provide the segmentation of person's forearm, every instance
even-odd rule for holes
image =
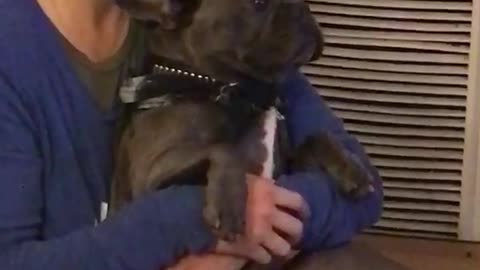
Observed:
[[[134,203],[116,216],[109,219],[95,227],[83,229],[62,237],[45,241],[31,241],[27,240],[14,246],[0,246],[0,264],[2,270],[98,270],[127,270],[161,269],[174,263],[176,259],[185,254],[194,254],[208,250],[214,246],[214,239],[209,230],[204,224],[201,214],[202,199],[200,190],[193,187],[179,187],[166,190]]]
[[[362,146],[356,138],[352,136],[344,129],[342,121],[336,117],[325,102],[302,74],[298,72],[292,74],[284,86],[282,94],[288,100],[286,113],[288,130],[292,144],[297,147],[305,138],[318,132],[330,132],[351,156],[356,159],[373,178],[374,191],[358,201],[354,201],[340,194],[333,180],[325,172],[309,173],[293,172],[289,175],[285,175],[279,180],[279,184],[299,193],[307,200],[312,212],[310,219],[306,222],[305,236],[300,246],[302,250],[308,250],[313,251],[338,245],[350,241],[354,234],[374,224],[380,217],[382,211],[383,193],[382,181],[377,170],[371,163]]]
[[[278,184],[300,194],[304,197],[311,209],[311,216],[305,222],[304,235],[301,242],[297,247],[302,251],[311,252],[333,247],[347,243],[358,233],[362,230],[374,224],[379,218],[381,211],[381,192],[373,192],[361,200],[356,202],[344,197],[337,191],[337,187],[332,179],[325,174],[319,173],[298,173],[282,177],[278,180]]]

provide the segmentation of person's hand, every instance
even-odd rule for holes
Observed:
[[[217,253],[244,257],[263,264],[270,263],[272,256],[285,258],[293,255],[292,246],[299,242],[303,234],[303,224],[302,219],[309,215],[309,210],[307,205],[302,196],[296,193],[275,185],[273,180],[251,175],[248,175],[247,179],[248,187],[248,193],[246,217],[246,235],[231,244],[220,240],[216,248]]]
[[[238,270],[244,267],[248,259],[264,264],[269,263],[274,255],[288,260],[296,255],[296,251],[292,251],[292,246],[301,239],[303,232],[303,225],[300,219],[309,215],[309,209],[300,195],[275,185],[273,180],[251,175],[247,175],[248,195],[246,217],[247,222],[246,235],[233,243],[219,242],[214,253],[203,255],[191,255],[183,258],[176,264],[167,270],[201,270],[205,269]],[[289,213],[294,212],[296,216]]]
[[[178,263],[173,266],[168,268],[167,270],[210,270],[214,269],[219,270],[239,270],[243,268],[246,264],[247,260],[243,258],[227,255],[218,254],[212,253],[213,254],[199,255],[192,255],[182,258]]]

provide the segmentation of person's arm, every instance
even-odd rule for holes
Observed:
[[[5,270],[132,270],[157,269],[170,264],[181,255],[202,252],[214,247],[216,241],[203,221],[202,214],[203,193],[200,187],[177,187],[158,192],[135,202],[117,215],[96,226],[85,226],[73,232],[54,239],[42,239],[44,196],[42,182],[43,163],[35,136],[37,127],[28,111],[28,99],[24,98],[15,88],[0,77],[0,269]]]
[[[283,186],[302,195],[311,209],[311,216],[305,223],[304,237],[299,247],[305,251],[313,251],[343,244],[349,242],[355,234],[377,222],[381,216],[383,200],[383,191],[382,182],[377,170],[370,162],[362,146],[356,138],[347,133],[341,120],[335,116],[326,103],[317,93],[304,75],[299,72],[293,72],[282,88],[282,95],[287,101],[286,117],[290,140],[294,146],[301,144],[306,137],[322,130],[330,132],[345,148],[374,178],[373,191],[365,197],[359,201],[354,201],[340,195],[332,179],[324,173],[309,173],[293,172],[289,175],[282,176],[278,181],[279,185]]]

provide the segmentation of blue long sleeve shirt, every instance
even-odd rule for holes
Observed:
[[[201,214],[202,190],[198,187],[172,187],[152,194],[136,201],[112,218],[99,223],[102,202],[106,201],[111,170],[111,143],[115,114],[104,114],[99,112],[70,65],[51,23],[34,0],[0,0],[0,265],[2,270],[138,270],[155,269],[168,265],[183,255],[208,251],[215,244],[215,239],[203,222]],[[340,120],[335,117],[304,76],[293,72],[282,88],[282,94],[288,102],[287,115],[288,128],[292,142],[297,145],[308,135],[320,130],[331,131],[351,154],[376,176],[375,191],[357,203],[338,195],[332,180],[326,175],[319,173],[293,173],[279,177],[278,184],[300,193],[312,208],[312,214],[305,224],[305,233],[299,248],[307,252],[347,243],[354,234],[376,222],[381,214],[383,196],[381,182],[376,170],[372,167],[357,140],[346,133]]]

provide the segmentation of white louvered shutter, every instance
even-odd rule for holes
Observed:
[[[309,2],[311,10],[321,24],[326,40],[324,55],[319,61],[303,67],[303,71],[340,118],[344,120],[346,128],[362,142],[374,163],[379,169],[384,180],[385,194],[384,215],[371,231],[399,235],[472,240],[480,239],[480,215],[480,184],[477,169],[479,108],[474,100],[480,88],[478,84],[478,48],[479,0],[314,0]],[[463,151],[468,146],[474,150]],[[466,120],[473,123],[466,127]]]

